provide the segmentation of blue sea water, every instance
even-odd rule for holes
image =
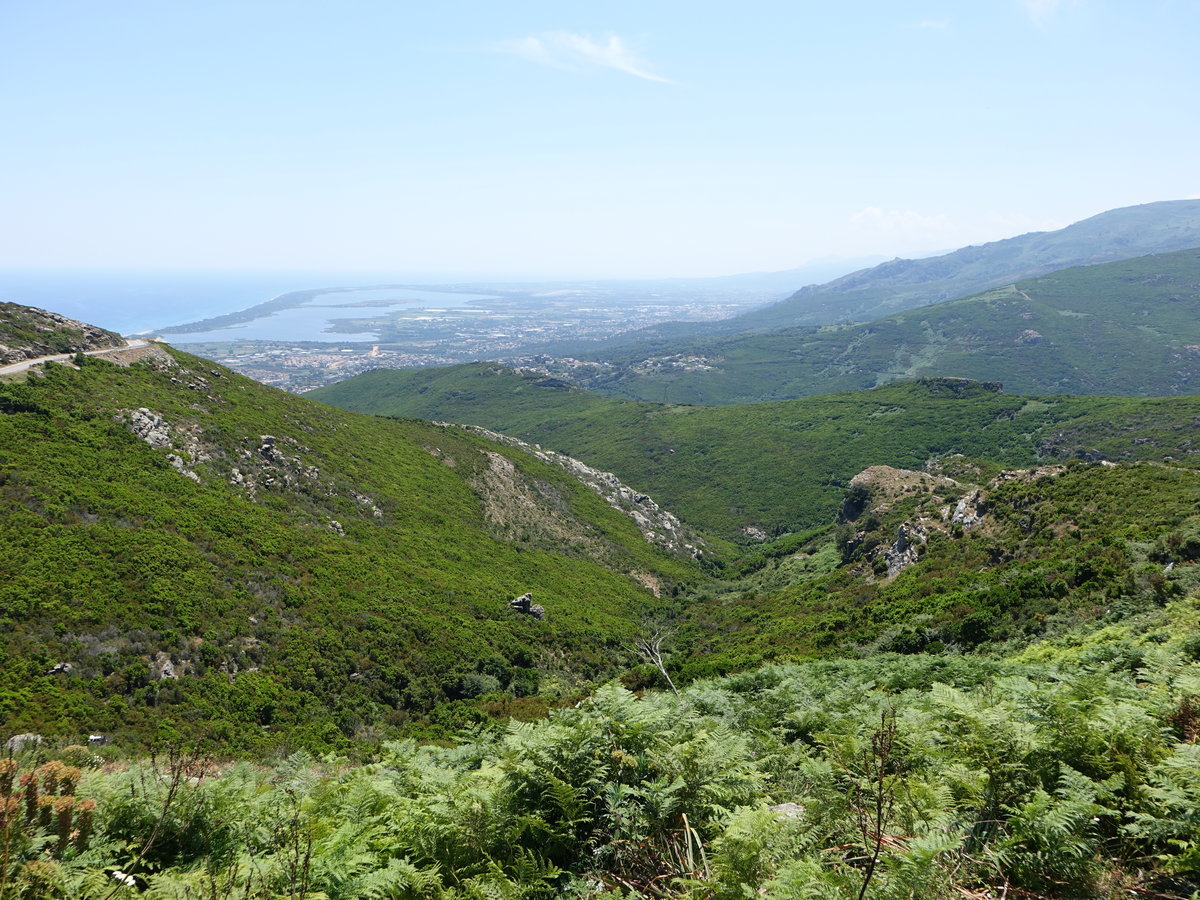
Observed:
[[[0,300],[42,308],[125,334],[155,329],[237,311],[265,301],[285,292],[325,284],[324,276],[307,273],[227,273],[10,270],[0,269]]]
[[[291,273],[233,272],[37,270],[0,269],[0,300],[39,307],[127,335],[148,332],[243,310],[289,292],[331,285],[410,283],[419,279],[396,274],[331,272],[295,272]],[[488,298],[484,295],[395,288],[333,292],[316,296],[304,306],[282,311],[218,331],[170,335],[172,343],[245,338],[293,341],[373,340],[376,336],[364,333],[341,335],[326,330],[330,319],[382,315],[391,309],[454,308]],[[364,308],[347,305],[371,300],[381,305]]]

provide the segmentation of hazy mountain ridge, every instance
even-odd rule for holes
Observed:
[[[780,303],[738,316],[729,324],[747,330],[806,324],[829,324],[841,321],[866,321],[905,309],[967,296],[987,289],[1066,268],[1120,260],[1200,246],[1200,199],[1158,202],[1110,210],[1055,231],[1035,232],[986,244],[962,248],[946,255],[916,260],[898,259],[850,274],[821,285],[805,286]]]
[[[1200,379],[1200,251],[1191,249],[1109,263],[1067,269],[979,294],[906,311],[860,325],[791,328],[655,347],[653,356],[643,357],[629,349],[609,354],[609,367],[580,371],[579,383],[606,393],[656,400],[716,404],[748,402],[872,387],[901,377],[956,376],[1003,381],[1012,391],[1027,393],[1073,393],[1163,396],[1192,393]]]
[[[829,282],[801,287],[785,300],[711,323],[669,322],[615,336],[592,347],[577,345],[548,348],[549,355],[567,355],[616,365],[616,378],[599,378],[585,383],[602,391],[630,376],[626,369],[642,360],[719,354],[719,348],[753,343],[758,334],[767,334],[769,342],[785,337],[785,330],[869,322],[913,308],[945,302],[1064,269],[1200,247],[1200,199],[1157,202],[1107,211],[1057,231],[1032,233],[931,257],[893,260],[853,272]],[[749,402],[797,395],[755,390],[749,382],[732,390],[710,389],[706,398],[685,394],[666,398],[686,402]],[[870,387],[870,382],[843,383],[825,390]],[[664,396],[634,389],[626,394],[660,400]]]

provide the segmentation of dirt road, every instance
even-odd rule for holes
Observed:
[[[45,356],[26,360],[0,367],[0,375],[18,374],[25,371],[34,366],[49,362],[57,362],[69,360],[76,354],[70,353]],[[149,341],[138,339],[127,340],[123,347],[86,351],[85,355],[92,356],[101,356],[144,347],[148,345]]]

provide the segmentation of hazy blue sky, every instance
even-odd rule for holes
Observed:
[[[1200,1],[1181,0],[1002,0],[878,2],[594,2],[306,0],[0,0],[0,265],[373,270],[525,276],[699,275],[788,268],[824,256],[904,255],[1056,227],[1115,206],[1200,195]]]

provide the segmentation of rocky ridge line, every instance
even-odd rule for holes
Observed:
[[[632,518],[647,541],[671,552],[696,557],[703,555],[703,540],[671,513],[663,509],[646,494],[636,491],[621,482],[615,474],[598,470],[572,457],[475,425],[463,425],[435,421],[436,426],[447,428],[457,428],[483,437],[496,443],[524,451],[544,462],[564,471],[594,491],[612,507]]]

